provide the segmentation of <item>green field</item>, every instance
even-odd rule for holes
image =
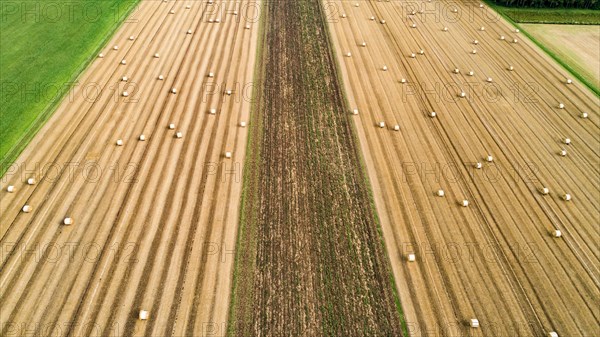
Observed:
[[[55,2],[26,0],[20,1],[0,2],[0,176],[6,169],[7,165],[14,161],[35,133],[55,109],[62,96],[90,62],[101,47],[140,0],[75,0]]]
[[[529,23],[552,24],[575,24],[596,25],[600,25],[600,9],[566,8],[545,8],[521,7],[510,7],[499,5],[490,0],[483,0],[491,7],[504,16],[517,23]]]
[[[577,24],[596,25],[600,24],[600,10],[582,9],[547,9],[525,8],[515,8],[499,7],[498,5],[497,10],[502,12],[516,22],[521,23],[533,23],[556,24]]]

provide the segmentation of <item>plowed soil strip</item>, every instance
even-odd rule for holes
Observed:
[[[260,85],[254,113],[252,117],[244,196],[229,331],[231,336],[270,335],[346,335],[402,335],[401,320],[396,304],[390,274],[389,261],[384,251],[355,139],[338,79],[320,2],[316,0],[301,1],[273,1],[265,4],[264,30],[262,34],[262,66],[257,74]]]

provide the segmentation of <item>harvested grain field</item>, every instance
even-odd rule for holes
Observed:
[[[142,1],[130,20],[121,28],[81,77],[76,86],[2,179],[0,198],[0,225],[1,249],[0,271],[1,335],[120,336],[197,336],[224,332],[229,300],[241,185],[241,176],[247,133],[240,123],[249,119],[252,75],[258,31],[254,12],[259,3],[251,0],[240,2],[220,2],[215,6],[195,1]],[[148,320],[137,320],[141,310],[148,311]]]
[[[329,2],[329,23],[351,108],[359,112],[354,117],[386,243],[410,336],[545,336],[554,330],[560,336],[600,336],[599,230],[600,184],[599,98],[577,81],[567,84],[568,74],[538,48],[478,2],[414,1],[371,2],[337,1]],[[479,328],[470,328],[471,319],[478,319]],[[415,254],[415,262],[407,262],[409,254]],[[555,231],[560,229],[562,237],[554,238]]]
[[[238,246],[234,289],[228,334],[232,336],[365,336],[369,335],[398,336],[402,334],[401,320],[393,290],[394,286],[371,201],[356,141],[336,73],[335,64],[319,0],[302,1],[275,1],[265,3],[265,26],[261,41],[262,53],[258,78],[260,93],[254,110],[245,182],[243,209]]]

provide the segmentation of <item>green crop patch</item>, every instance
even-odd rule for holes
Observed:
[[[127,17],[139,0],[107,0],[29,1],[1,1],[0,6],[0,165],[0,174],[4,173],[8,165],[14,161],[23,149],[51,114],[70,88],[76,85],[77,78],[90,62],[100,48]]]

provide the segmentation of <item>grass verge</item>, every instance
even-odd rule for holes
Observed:
[[[75,84],[78,78],[91,62],[104,44],[109,40],[137,5],[140,0],[78,0],[54,3],[43,1],[25,0],[6,2],[0,5],[0,175],[4,174],[37,132],[50,117],[64,97]]]
[[[252,219],[256,218],[255,214],[247,215],[246,213],[252,212],[257,213],[256,209],[252,207],[245,207],[245,205],[254,205],[257,199],[254,195],[249,194],[249,190],[255,190],[258,182],[252,175],[259,171],[257,166],[260,161],[260,146],[256,146],[256,142],[261,141],[263,132],[262,123],[258,109],[260,109],[259,94],[260,89],[256,87],[252,93],[252,98],[251,119],[250,124],[251,130],[248,134],[242,184],[242,189],[240,205],[240,217],[238,227],[236,243],[235,259],[233,268],[232,285],[228,316],[227,319],[227,329],[226,336],[236,336],[235,323],[239,318],[235,309],[237,301],[237,288],[240,276],[238,272],[241,267],[242,259],[240,255],[241,251],[238,247],[242,245],[242,239],[246,230],[255,230]],[[266,38],[265,33],[266,21],[266,15],[262,15],[259,24],[258,37],[256,53],[256,63],[254,67],[253,83],[263,83],[264,80],[263,53]],[[261,3],[261,12],[265,13],[266,7],[266,3]]]

